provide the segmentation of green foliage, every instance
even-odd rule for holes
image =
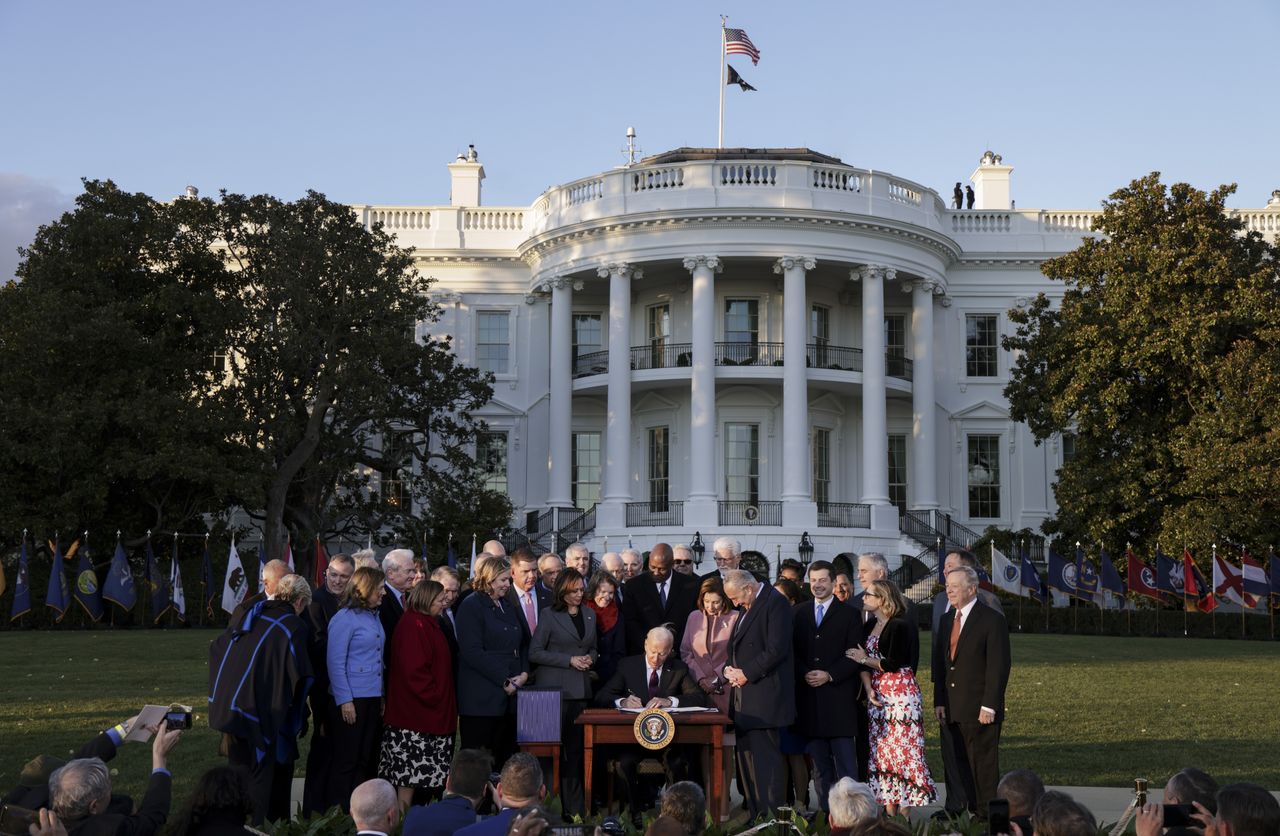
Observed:
[[[1222,187],[1208,194],[1181,183],[1166,188],[1154,173],[1111,195],[1094,227],[1106,237],[1086,240],[1076,251],[1045,263],[1043,273],[1065,287],[1060,306],[1042,294],[1025,309],[1008,312],[1017,332],[1003,340],[1004,349],[1017,352],[1006,394],[1015,420],[1026,421],[1038,441],[1060,432],[1076,435],[1076,456],[1060,470],[1055,492],[1061,512],[1045,529],[1075,539],[1102,543],[1118,554],[1129,540],[1206,546],[1213,541],[1260,544],[1274,540],[1280,515],[1280,455],[1280,302],[1276,282],[1276,248],[1224,213],[1224,201],[1235,187]]]

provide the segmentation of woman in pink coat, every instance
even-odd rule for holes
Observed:
[[[734,609],[725,592],[719,577],[715,576],[702,581],[697,599],[697,606],[687,620],[680,648],[681,657],[700,687],[707,693],[710,701],[721,713],[728,714],[729,688],[721,672],[727,663],[729,639],[740,612]],[[726,787],[734,779],[734,737],[730,732],[724,735],[725,772]],[[721,820],[727,813],[727,804],[719,811]],[[709,764],[704,763],[703,775],[709,774]]]

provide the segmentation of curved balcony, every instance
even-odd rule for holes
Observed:
[[[784,362],[783,344],[779,342],[746,342],[723,341],[715,343],[714,364],[723,367],[781,367]],[[632,371],[645,370],[687,368],[692,365],[692,348],[690,343],[661,343],[630,347],[630,367]],[[806,364],[807,368],[861,373],[863,369],[863,351],[859,348],[822,343],[807,345],[806,350]],[[572,373],[574,379],[607,374],[609,362],[608,350],[584,353],[574,359]],[[912,381],[913,367],[911,359],[889,351],[885,357],[887,377]]]

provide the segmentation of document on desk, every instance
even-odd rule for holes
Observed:
[[[680,706],[663,709],[672,714],[683,713],[689,713],[710,712],[716,710],[712,708],[697,706]],[[618,710],[627,713],[633,713],[638,714],[649,709],[643,708],[631,708],[623,707]]]

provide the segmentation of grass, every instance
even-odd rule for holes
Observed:
[[[1013,666],[1002,745],[1001,769],[1031,768],[1052,785],[1125,786],[1135,777],[1147,777],[1159,786],[1179,768],[1195,764],[1224,782],[1245,780],[1280,789],[1280,712],[1275,709],[1280,687],[1280,656],[1274,643],[1188,639],[1113,638],[1054,635],[1014,635]],[[132,715],[144,702],[192,704],[197,714],[196,727],[186,734],[171,758],[176,802],[181,803],[202,771],[217,763],[217,738],[205,719],[208,645],[214,630],[177,630],[0,632],[0,730],[0,792],[16,784],[22,764],[41,753],[65,757],[104,728]],[[117,790],[140,796],[151,767],[148,747],[130,743],[112,763]],[[941,780],[935,723],[927,722],[930,763],[936,779]],[[920,673],[927,715],[932,693],[927,670]],[[927,649],[930,636],[924,632],[921,645]]]

